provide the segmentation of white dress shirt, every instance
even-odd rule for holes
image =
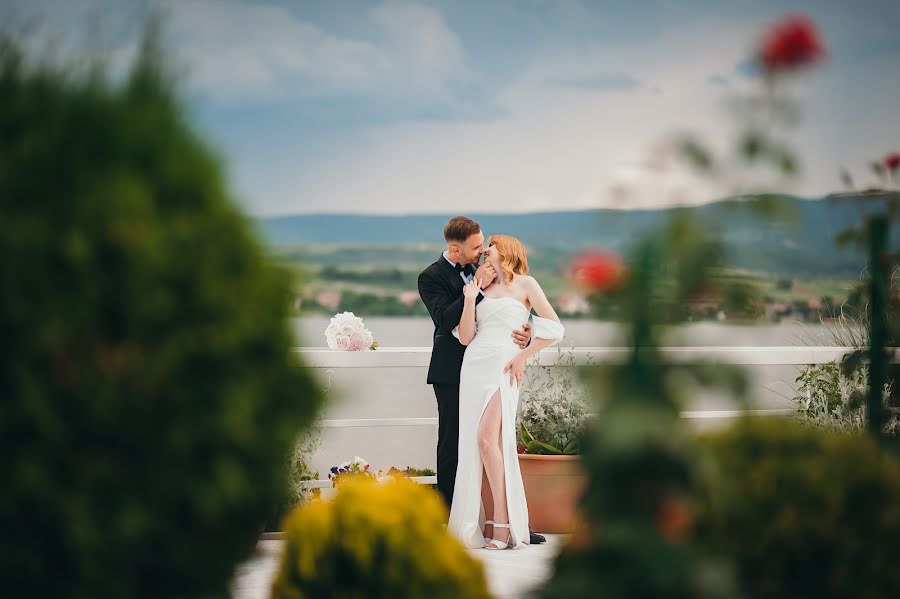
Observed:
[[[463,271],[458,273],[465,283],[470,283],[474,275],[468,275]],[[447,262],[455,268],[456,267],[456,263],[450,260],[447,255],[447,251],[443,252],[443,256]]]

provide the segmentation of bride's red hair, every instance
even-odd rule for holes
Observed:
[[[528,266],[526,252],[524,246],[517,238],[506,235],[492,235],[488,240],[488,246],[494,245],[499,252],[501,269],[503,273],[504,282],[508,284],[513,280],[513,275],[518,274],[523,275],[528,274]]]

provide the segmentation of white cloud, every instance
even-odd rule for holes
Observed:
[[[339,36],[301,19],[288,9],[278,5],[230,0],[167,0],[162,3],[168,16],[168,31],[181,59],[188,68],[190,85],[198,91],[219,101],[234,102],[263,98],[288,98],[315,95],[352,94],[374,96],[398,96],[404,93],[442,95],[449,83],[469,77],[461,44],[436,10],[422,5],[403,2],[388,2],[374,6],[371,12],[372,26],[381,34],[378,42]]]
[[[394,58],[395,76],[409,77],[418,85],[437,92],[442,89],[448,80],[466,81],[472,77],[465,60],[465,54],[457,36],[445,23],[441,14],[434,9],[417,3],[394,0],[377,5],[371,11],[372,20],[386,33],[386,49]]]
[[[327,211],[403,213],[408,212],[503,212],[608,207],[636,208],[708,202],[732,193],[771,189],[816,197],[836,189],[840,164],[864,166],[866,156],[874,158],[895,147],[900,134],[900,121],[891,118],[900,95],[896,80],[883,76],[899,63],[896,55],[874,59],[866,66],[854,65],[855,74],[827,64],[798,79],[790,91],[804,106],[804,120],[780,134],[796,151],[804,168],[797,180],[786,181],[771,170],[736,168],[723,180],[708,180],[674,159],[664,143],[680,132],[693,132],[721,155],[731,150],[741,127],[727,107],[728,96],[758,91],[762,81],[733,76],[727,88],[707,84],[712,74],[733,72],[734,66],[751,55],[760,23],[706,19],[673,27],[651,42],[591,47],[575,46],[548,53],[495,95],[494,101],[505,110],[506,118],[484,122],[426,122],[389,124],[365,131],[355,144],[295,187],[286,179],[268,204],[278,212]],[[645,84],[628,89],[592,89],[558,86],[559,81],[587,81],[616,72]],[[846,90],[854,75],[875,82],[874,87]]]
[[[265,133],[245,144],[241,127],[212,131],[230,138],[233,172],[249,210],[257,214],[312,211],[381,212],[541,210],[617,206],[624,196],[629,207],[701,202],[729,193],[731,185],[715,185],[675,166],[660,143],[679,131],[694,131],[718,149],[729,147],[738,128],[723,103],[726,96],[754,90],[761,82],[735,74],[735,66],[750,56],[759,31],[769,22],[736,18],[724,9],[705,18],[668,25],[657,38],[616,44],[579,38],[551,48],[546,40],[521,46],[534,60],[520,72],[504,71],[502,87],[478,71],[480,55],[469,57],[459,38],[436,8],[415,2],[388,0],[371,6],[356,25],[366,38],[342,35],[299,17],[298,13],[273,3],[230,0],[157,0],[148,5],[166,8],[172,53],[189,71],[188,84],[205,99],[238,104],[247,110],[266,110],[266,100],[356,94],[359,107],[383,108],[395,119],[414,112],[454,115],[456,121],[396,121],[376,126],[351,123],[336,133],[323,126],[326,144],[311,149],[317,138],[300,141]],[[839,166],[848,166],[864,181],[867,162],[897,148],[900,130],[895,107],[900,101],[900,59],[894,22],[882,16],[849,20],[825,6],[821,13],[832,52],[825,64],[797,83],[795,91],[805,107],[803,123],[784,137],[796,147],[806,168],[792,190],[812,196],[835,188]],[[47,11],[47,27],[77,34],[80,18],[104,14],[116,26],[135,12],[118,13],[116,0],[83,0],[59,5],[51,0],[17,0],[13,12]],[[117,66],[133,55],[134,37],[110,57]],[[503,119],[464,121],[465,115],[483,116],[488,105]],[[728,86],[709,85],[711,75],[727,77]],[[598,18],[597,10],[592,10],[584,18]]]
[[[563,49],[531,65],[518,79],[500,91],[495,99],[507,112],[508,118],[485,122],[442,122],[391,124],[369,130],[353,152],[347,153],[303,183],[302,205],[289,206],[287,210],[401,212],[424,211],[520,211],[609,207],[638,208],[680,203],[699,203],[723,196],[724,186],[704,180],[670,161],[648,168],[648,155],[673,133],[688,129],[705,134],[714,142],[728,126],[728,118],[706,82],[711,73],[729,70],[745,53],[739,33],[724,28],[721,23],[695,23],[669,33],[657,43],[604,47]],[[627,89],[592,89],[588,86],[559,86],[560,81],[591,81],[616,72],[645,84]],[[627,195],[617,192],[627,186]]]

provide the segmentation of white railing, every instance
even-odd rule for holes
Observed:
[[[796,365],[819,364],[837,360],[855,350],[845,347],[804,347],[782,346],[754,347],[729,347],[710,346],[706,347],[664,347],[659,350],[664,360],[683,361],[709,360],[736,365]],[[337,351],[319,347],[297,347],[292,351],[301,356],[307,366],[315,368],[370,368],[427,367],[430,361],[431,347],[388,347],[366,352],[353,352]],[[595,347],[559,348],[555,347],[543,350],[534,359],[538,365],[549,366],[556,365],[565,354],[574,355],[576,363],[587,363],[622,362],[632,349],[625,347]]]
[[[773,346],[769,347],[665,347],[660,349],[661,359],[672,362],[713,362],[744,366],[802,366],[820,364],[838,360],[855,350],[845,347],[807,347]],[[421,387],[425,387],[425,373],[431,357],[431,347],[386,347],[367,352],[349,352],[335,351],[325,348],[302,347],[292,350],[302,359],[305,366],[334,375],[349,369],[370,369],[385,370],[390,378],[394,378],[391,369],[414,369],[421,380]],[[544,350],[532,359],[532,363],[542,366],[555,366],[562,360],[573,360],[575,364],[621,363],[632,349],[624,347],[592,347],[564,348],[555,347]],[[437,417],[395,417],[327,418],[319,422],[317,426],[329,430],[364,428],[407,427],[437,427]],[[728,419],[747,414],[767,416],[782,416],[797,412],[792,408],[764,408],[743,410],[715,409],[681,411],[680,417],[691,420]],[[332,486],[329,480],[308,481],[309,488],[324,488]],[[415,482],[435,484],[436,477],[414,477]],[[895,350],[893,361],[900,359],[900,351]]]

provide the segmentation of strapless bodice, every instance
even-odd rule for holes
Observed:
[[[475,338],[481,344],[513,343],[511,335],[513,330],[521,328],[529,319],[529,310],[517,299],[510,297],[489,298],[485,297],[476,307],[476,334]]]
[[[501,346],[516,345],[511,335],[514,330],[519,329],[532,318],[532,338],[552,339],[554,345],[563,339],[564,329],[562,325],[554,320],[544,318],[531,314],[529,309],[521,302],[515,298],[509,296],[494,298],[486,297],[476,305],[476,334],[470,346],[501,345]],[[458,337],[458,326],[452,333]]]

